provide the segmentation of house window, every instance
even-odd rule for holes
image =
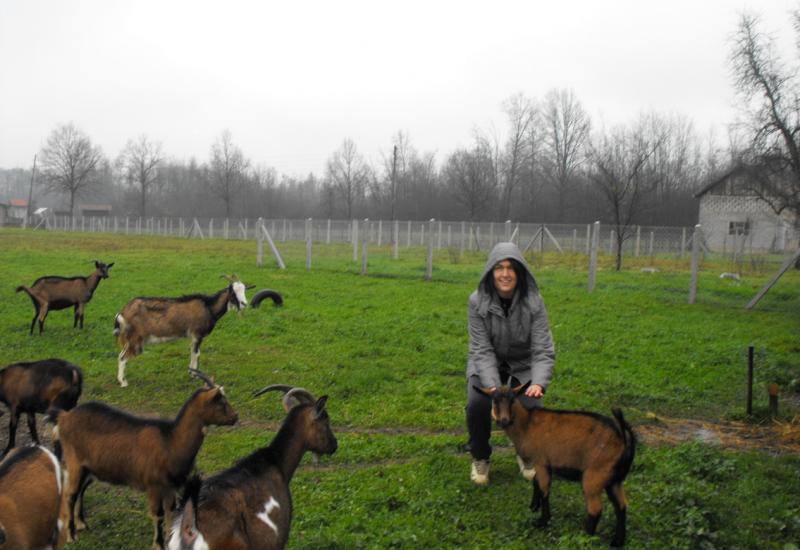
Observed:
[[[730,221],[729,224],[729,235],[749,235],[750,229],[750,225],[749,221]]]

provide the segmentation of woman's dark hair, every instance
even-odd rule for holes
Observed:
[[[512,258],[503,258],[496,263],[507,260],[511,263],[516,275],[517,282],[515,290],[521,296],[527,296],[529,290],[528,277],[527,279],[528,272],[520,263],[520,262]],[[494,265],[491,270],[486,274],[481,284],[484,290],[489,296],[493,296],[497,295],[497,290],[495,286],[493,272]]]

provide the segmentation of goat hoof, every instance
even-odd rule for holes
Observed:
[[[128,386],[128,382],[125,380],[120,380],[119,382],[121,387],[123,387],[123,388]]]
[[[543,528],[547,527],[549,523],[549,519],[541,518],[537,519],[539,520],[534,521],[534,527],[539,528]]]
[[[624,538],[620,539],[615,538],[611,540],[610,546],[616,548],[623,547],[625,543],[625,542]]]

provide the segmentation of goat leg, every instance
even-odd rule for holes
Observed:
[[[533,490],[532,499],[530,504],[530,508],[532,512],[538,511],[541,505],[542,501],[542,492],[537,482],[535,476],[532,482]]]
[[[534,501],[537,497],[537,492],[540,508],[541,506],[541,514],[539,518],[535,523],[536,527],[546,527],[551,517],[549,498],[549,480],[543,480],[543,483],[548,484],[548,491],[545,492],[541,487],[539,483],[539,473],[537,470],[537,475],[535,476],[533,481],[534,485]]]
[[[31,412],[27,412],[27,420],[29,431],[31,435],[32,440],[37,444],[39,444],[39,440],[37,431],[36,426],[36,422],[35,413]]]

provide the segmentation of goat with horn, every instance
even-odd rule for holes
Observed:
[[[327,395],[317,399],[307,390],[284,385],[272,385],[257,391],[256,396],[272,391],[284,392],[283,404],[288,414],[269,446],[258,449],[228,469],[216,474],[202,482],[197,478],[190,481],[185,488],[183,510],[177,514],[168,546],[169,550],[183,550],[203,548],[211,550],[241,549],[258,550],[271,550],[284,548],[288,540],[293,508],[289,483],[305,451],[329,455],[336,451],[338,443],[331,429],[326,407]]]
[[[116,315],[114,333],[117,337],[121,350],[118,361],[118,381],[123,388],[128,385],[125,375],[127,362],[141,353],[145,344],[165,342],[181,338],[192,338],[189,369],[197,370],[199,366],[200,347],[203,341],[213,330],[218,321],[230,310],[242,311],[247,305],[245,290],[254,288],[254,284],[246,286],[235,274],[221,276],[229,281],[229,285],[213,295],[193,294],[173,298],[169,297],[137,297],[132,300]],[[257,294],[255,304],[270,296],[277,305],[282,304],[282,298],[277,292],[265,290]]]

